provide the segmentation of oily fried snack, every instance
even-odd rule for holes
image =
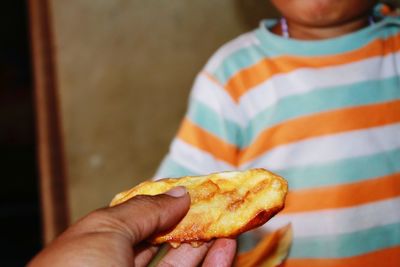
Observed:
[[[187,214],[175,228],[167,232],[152,238],[150,242],[154,244],[169,242],[173,247],[177,247],[182,243],[189,243],[193,246],[197,246],[214,238],[227,237],[234,237],[246,231],[250,230],[263,224],[282,209],[284,205],[284,200],[288,189],[287,182],[282,178],[264,169],[252,169],[244,172],[226,172],[216,173],[204,176],[190,176],[173,179],[165,179],[157,181],[146,181],[127,191],[117,194],[112,201],[110,207],[119,204],[137,195],[154,195],[161,194],[176,186],[185,186],[191,196],[191,205]]]

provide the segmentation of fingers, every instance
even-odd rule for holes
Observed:
[[[232,265],[236,252],[237,243],[235,239],[220,238],[222,239],[217,239],[209,250],[205,259],[202,265],[204,267],[211,267],[216,266],[223,267],[227,267]]]
[[[150,261],[152,260],[153,256],[157,253],[158,249],[158,247],[145,243],[141,243],[140,245],[135,247],[135,253],[134,266],[137,267],[147,266]]]
[[[236,240],[232,239],[222,238],[215,241],[206,243],[201,246],[197,248],[193,248],[190,244],[183,243],[179,248],[175,249],[171,249],[159,263],[156,267],[164,267],[179,266],[186,267],[197,266],[203,261],[202,266],[209,267],[217,266],[222,267],[227,267],[232,265],[236,252],[237,245]]]
[[[170,249],[164,257],[159,263],[156,267],[170,267],[174,266],[187,267],[193,267],[197,266],[201,263],[209,248],[213,244],[211,242],[201,245],[200,247],[194,248],[189,244],[184,243],[180,245],[177,249]]]

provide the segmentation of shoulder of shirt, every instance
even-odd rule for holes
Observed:
[[[242,51],[247,49],[251,49],[261,44],[256,35],[256,29],[249,32],[242,34],[234,39],[228,42],[219,48],[210,58],[205,66],[203,70],[211,74],[215,72],[221,65],[221,64],[227,60],[232,59],[237,52]]]

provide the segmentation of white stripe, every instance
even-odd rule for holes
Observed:
[[[227,171],[231,170],[235,170],[235,167],[229,164],[219,160],[215,158],[210,154],[199,149],[183,141],[176,138],[173,142],[171,146],[170,153],[170,158],[185,168],[189,169],[199,174],[207,174],[213,172]]]
[[[329,235],[335,235],[349,233],[400,222],[400,197],[355,207],[341,209],[312,212],[297,213],[285,215],[278,215],[272,219],[262,227],[262,230],[270,231],[291,223],[294,231],[294,237],[307,237]]]
[[[244,127],[246,123],[242,112],[239,112],[239,109],[237,105],[226,91],[208,78],[205,74],[201,74],[197,76],[194,86],[192,90],[191,97],[207,106],[223,118],[234,122],[240,126]]]
[[[398,65],[396,66],[400,60],[400,52],[394,54],[390,54],[384,57],[374,57],[353,63],[342,65],[335,67],[328,67],[316,69],[304,68],[298,69],[289,73],[276,75],[269,79],[265,82],[251,89],[249,92],[242,96],[239,102],[239,106],[246,112],[250,120],[268,107],[274,105],[281,99],[288,96],[306,93],[315,90],[320,90],[331,87],[391,77],[400,74]]]
[[[233,40],[227,43],[217,50],[208,62],[205,67],[205,71],[212,73],[216,70],[227,57],[241,49],[249,47],[254,45],[258,45],[260,43],[255,34],[255,31],[250,31],[252,32],[245,33],[241,35]]]
[[[371,155],[390,150],[400,148],[400,123],[396,123],[391,125],[366,129],[319,137],[286,145],[280,146],[267,152],[251,162],[242,165],[239,169],[244,169],[252,167],[266,167],[274,171],[291,168],[291,167],[311,165],[343,159]]]

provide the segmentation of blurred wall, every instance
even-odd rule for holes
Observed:
[[[167,1],[151,0],[52,0],[51,5],[54,27],[58,84],[60,89],[64,138],[67,152],[69,202],[73,221],[94,208],[108,204],[115,193],[131,187],[141,181],[152,176],[165,153],[184,113],[190,88],[194,77],[209,57],[220,45],[255,26],[260,18],[273,13],[268,1],[244,0],[171,0]]]

